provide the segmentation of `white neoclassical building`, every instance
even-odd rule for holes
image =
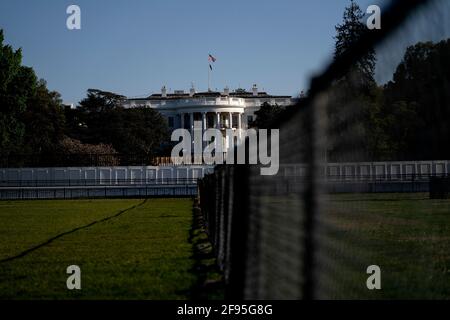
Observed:
[[[145,98],[130,98],[126,100],[124,107],[129,108],[143,106],[153,108],[159,111],[167,120],[169,126],[172,130],[180,128],[190,129],[188,130],[215,128],[222,130],[229,129],[246,129],[251,122],[256,119],[255,112],[266,102],[273,105],[285,106],[293,104],[294,100],[291,96],[281,96],[271,95],[265,92],[258,92],[258,87],[255,84],[250,92],[242,89],[231,91],[226,87],[223,92],[210,91],[204,92],[196,92],[193,87],[187,92],[180,90],[176,90],[170,94],[164,86],[161,90],[161,93],[155,94]]]

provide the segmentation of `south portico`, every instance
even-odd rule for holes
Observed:
[[[229,145],[228,137],[226,135],[226,131],[227,129],[235,131],[239,138],[243,127],[242,119],[244,112],[244,108],[233,108],[225,107],[223,108],[218,107],[214,108],[208,108],[208,111],[201,109],[192,109],[179,111],[177,115],[179,122],[179,126],[176,128],[189,130],[192,136],[199,131],[203,135],[207,129],[217,129],[221,131],[223,136],[223,142],[225,146]],[[203,147],[206,147],[206,142],[203,142]]]
[[[183,90],[175,90],[172,94],[163,86],[160,93],[153,94],[145,98],[129,98],[125,100],[123,105],[125,108],[142,107],[148,107],[158,111],[167,118],[170,129],[184,128],[190,129],[196,121],[202,122],[202,128],[227,128],[246,129],[251,122],[256,119],[255,111],[258,111],[262,104],[267,103],[284,107],[292,104],[296,101],[290,96],[283,96],[271,95],[265,92],[259,92],[257,86],[254,84],[250,92],[243,89],[237,89],[232,91],[227,87],[221,92],[210,91],[204,92],[197,92],[193,86],[187,93]]]
[[[226,87],[223,92],[214,91],[200,92],[196,92],[193,86],[187,93],[183,90],[175,90],[172,94],[163,86],[160,93],[152,95],[146,98],[130,98],[125,101],[124,108],[141,107],[146,107],[154,109],[161,113],[166,118],[170,130],[183,129],[187,129],[192,135],[200,130],[204,133],[208,129],[217,129],[221,131],[223,136],[225,146],[229,145],[226,134],[226,130],[231,128],[239,137],[242,131],[248,129],[251,124],[256,118],[255,112],[259,110],[262,104],[267,103],[284,107],[292,104],[296,101],[290,96],[279,96],[267,94],[266,92],[259,92],[257,86],[254,84],[250,92],[243,89],[237,89],[232,92]]]
[[[221,130],[226,129],[243,129],[242,124],[242,117],[244,113],[243,108],[215,108],[207,111],[203,110],[187,110],[179,111],[178,115],[180,123],[179,128],[188,129],[192,131],[195,128],[200,128],[203,130],[213,128]]]

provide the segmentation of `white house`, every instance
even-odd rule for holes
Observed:
[[[254,85],[251,92],[242,89],[238,89],[232,92],[226,87],[223,92],[206,91],[208,92],[196,92],[194,88],[191,88],[188,93],[183,90],[176,90],[172,93],[167,92],[166,87],[162,87],[161,93],[153,94],[146,98],[130,98],[125,101],[124,107],[129,108],[140,106],[150,107],[156,109],[166,118],[170,128],[173,129],[184,128],[192,131],[195,128],[201,128],[205,130],[209,128],[217,128],[223,130],[229,128],[238,129],[246,129],[250,123],[256,118],[255,113],[263,103],[276,104],[280,106],[286,106],[294,103],[294,99],[290,96],[281,96],[271,95],[265,92],[258,92],[258,87]]]

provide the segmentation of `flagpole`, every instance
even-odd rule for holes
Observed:
[[[208,56],[208,91],[211,91],[211,79],[212,63],[213,63],[217,60],[210,54]]]

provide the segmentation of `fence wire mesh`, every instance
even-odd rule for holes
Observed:
[[[219,266],[223,270],[229,298],[250,299],[327,299],[450,298],[450,201],[445,199],[431,200],[428,193],[430,181],[449,174],[450,100],[450,2],[442,0],[428,1],[392,1],[383,6],[381,30],[369,31],[331,64],[322,75],[312,80],[309,92],[295,107],[285,111],[285,116],[273,127],[280,129],[279,151],[280,169],[275,176],[262,176],[257,165],[224,165],[216,167],[214,174],[206,176],[199,184],[200,203]],[[377,58],[373,81],[364,82],[356,66],[372,52]],[[381,290],[369,290],[367,268],[373,265],[379,266],[381,271]]]

